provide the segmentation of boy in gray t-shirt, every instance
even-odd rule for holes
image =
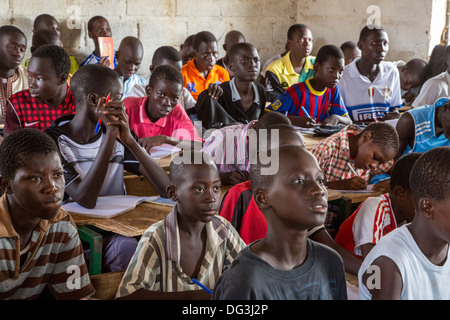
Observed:
[[[273,153],[277,152],[279,156],[278,169],[275,174],[264,174],[264,169],[273,168],[274,163],[251,165],[250,178],[255,202],[266,217],[268,228],[266,236],[262,239],[254,242],[242,250],[232,265],[219,279],[215,286],[212,298],[218,300],[297,300],[301,299],[320,300],[347,299],[345,275],[342,259],[334,250],[308,239],[307,229],[323,224],[328,209],[327,198],[326,179],[314,156],[303,148],[298,146],[288,145],[270,151],[270,159],[276,158]],[[261,155],[261,159],[269,159],[268,155]]]

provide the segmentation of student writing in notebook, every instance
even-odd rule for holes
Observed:
[[[61,154],[66,183],[66,200],[72,200],[87,208],[95,208],[98,196],[121,195],[125,194],[124,175],[124,170],[143,176],[152,184],[161,196],[165,196],[165,190],[169,180],[165,172],[148,154],[138,143],[137,139],[128,126],[128,120],[120,97],[123,91],[123,86],[119,76],[115,71],[100,65],[88,65],[79,69],[72,78],[72,88],[76,106],[76,114],[58,118],[46,132],[56,141]],[[116,271],[125,269],[137,245],[136,239],[113,234],[105,234],[103,243],[104,271]],[[94,131],[100,118],[102,122],[102,126],[98,132]],[[110,100],[106,102],[106,96],[110,96]]]

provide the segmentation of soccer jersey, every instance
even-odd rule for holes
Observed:
[[[315,62],[315,57],[311,56],[306,57],[302,70],[300,74],[296,73],[290,60],[290,51],[286,55],[270,64],[265,71],[266,90],[268,94],[268,100],[272,102],[277,98],[289,87],[297,83],[303,82],[313,76],[314,76],[314,70],[313,66]]]
[[[362,256],[361,246],[368,243],[376,245],[382,237],[397,228],[397,224],[390,200],[389,194],[385,193],[377,197],[370,197],[360,204],[353,214],[342,223],[335,238],[336,243],[348,251],[361,258]]]
[[[140,289],[164,292],[174,292],[194,290],[200,289],[183,270],[180,261],[181,257],[179,229],[177,218],[178,213],[176,204],[172,211],[165,219],[154,224],[145,231],[140,240],[135,253],[119,286],[116,298],[129,295]],[[215,214],[212,221],[205,223],[206,235],[206,246],[199,272],[196,279],[207,287],[213,289],[216,282],[226,268],[230,266],[240,251],[246,246],[229,222]]]
[[[322,122],[330,115],[335,114],[341,116],[348,114],[347,110],[341,97],[337,86],[331,89],[326,88],[322,91],[317,91],[313,89],[310,83],[310,78],[305,81],[291,86],[273,103],[265,108],[269,111],[275,111],[292,116],[307,116],[304,112],[301,107],[304,107],[310,116],[315,118],[317,122]]]
[[[353,121],[372,121],[377,118],[384,117],[386,113],[395,109],[401,107],[402,103],[399,74],[398,70],[392,63],[382,62],[378,65],[380,70],[372,83],[367,77],[361,75],[357,67],[356,63],[359,59],[359,57],[345,67],[343,75],[338,85],[339,90],[349,114]]]
[[[198,70],[195,65],[195,58],[188,61],[182,68],[181,72],[183,76],[184,85],[189,91],[195,100],[197,100],[199,94],[208,88],[209,84],[219,84],[226,81],[230,81],[230,77],[228,71],[219,65],[215,65],[208,75],[206,79],[202,76]]]
[[[125,109],[129,119],[129,125],[132,130],[135,131],[139,138],[156,136],[157,135],[163,135],[183,140],[198,141],[203,141],[199,135],[192,122],[189,118],[184,108],[178,103],[172,111],[165,117],[160,118],[155,122],[151,121],[146,112],[148,97],[129,97],[124,100]]]
[[[90,281],[88,272],[83,255],[83,251],[76,227],[70,215],[61,208],[52,220],[41,220],[31,232],[29,246],[20,247],[20,237],[13,225],[8,207],[7,194],[0,197],[0,299],[37,299],[48,284],[54,296],[58,299],[73,300],[88,297],[94,293],[94,289]],[[78,274],[74,279],[74,272]]]
[[[434,148],[444,146],[450,146],[450,140],[445,137],[444,133],[438,136],[436,135],[435,126],[435,110],[448,102],[450,98],[440,98],[432,105],[426,105],[412,109],[407,111],[413,118],[415,126],[415,133],[414,144],[412,148],[407,144],[404,154],[412,152],[418,152],[423,153]]]
[[[50,106],[33,98],[28,90],[21,91],[11,96],[8,102],[6,110],[5,125],[4,131],[9,134],[21,128],[34,128],[42,131],[49,127],[53,122],[56,119],[64,115],[73,114],[75,113],[75,102],[68,85],[65,100],[58,106]]]

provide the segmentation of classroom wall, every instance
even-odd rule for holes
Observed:
[[[218,37],[220,53],[224,54],[222,47],[225,35],[229,30],[236,29],[242,31],[249,42],[253,43],[258,49],[263,62],[270,57],[283,51],[289,26],[298,22],[309,24],[314,37],[313,55],[323,45],[329,43],[338,45],[347,40],[357,41],[361,28],[369,21],[375,21],[379,12],[379,21],[388,33],[391,42],[387,60],[408,60],[414,57],[427,59],[434,45],[438,44],[445,24],[446,0],[278,0],[107,0],[57,0],[53,1],[31,0],[0,0],[0,24],[11,24],[23,29],[31,46],[32,23],[37,14],[46,13],[54,15],[61,24],[64,47],[81,62],[93,49],[93,42],[87,35],[86,25],[89,18],[95,15],[103,15],[109,20],[116,43],[116,48],[123,37],[130,35],[139,37],[143,43],[145,48],[144,61],[139,73],[146,76],[154,50],[161,45],[179,46],[188,35],[204,30],[209,30]],[[26,59],[31,55],[28,49]]]

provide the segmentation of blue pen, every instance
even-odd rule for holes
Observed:
[[[206,291],[210,294],[214,293],[208,288],[195,279],[193,277],[192,281]]]
[[[314,123],[316,123],[315,119],[312,118],[303,106],[301,106],[301,108],[306,116],[307,117]]]
[[[101,119],[99,119],[96,126],[95,131],[94,133],[97,134],[101,126]],[[110,93],[109,93],[105,101],[105,104],[109,101],[110,97]]]

